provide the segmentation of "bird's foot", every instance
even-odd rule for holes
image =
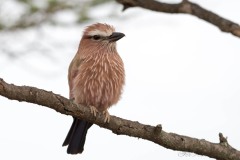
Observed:
[[[95,118],[96,116],[96,115],[98,111],[96,108],[97,107],[91,106],[90,107],[91,112],[94,116]]]
[[[103,114],[105,115],[104,122],[105,123],[109,123],[110,121],[110,115],[108,111],[106,110],[102,112],[104,113]]]

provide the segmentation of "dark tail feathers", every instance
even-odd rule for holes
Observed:
[[[75,118],[74,119],[71,127],[63,144],[63,146],[64,146],[68,145],[67,152],[69,154],[75,154],[82,153],[84,149],[84,147],[86,136],[88,130],[92,125],[93,124],[86,121]]]

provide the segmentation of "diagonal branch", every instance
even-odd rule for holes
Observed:
[[[75,117],[87,120],[100,126],[107,129],[112,130],[113,133],[120,135],[126,135],[139,138],[145,139],[151,141],[164,147],[169,149],[181,151],[185,151],[207,156],[213,158],[224,160],[240,160],[240,152],[233,148],[222,144],[223,143],[212,143],[207,141],[203,139],[198,139],[173,133],[168,133],[162,130],[162,126],[160,125],[155,126],[145,125],[140,123],[136,121],[131,121],[120,118],[113,116],[111,116],[110,122],[107,124],[104,123],[104,115],[98,114],[96,118],[94,118],[90,111],[89,107],[79,106],[79,107],[70,100],[54,93],[33,87],[25,86],[17,86],[13,84],[8,84],[2,79],[0,79],[0,95],[12,100],[23,101],[40,105],[56,110],[56,111],[66,115],[71,115]]]
[[[123,4],[124,8],[122,9],[125,10],[131,7],[140,7],[151,10],[159,12],[172,13],[180,13],[189,14],[193,15],[210,23],[218,27],[221,31],[226,32],[228,32],[238,37],[240,37],[240,27],[238,24],[224,18],[210,11],[203,8],[197,4],[184,0],[182,2],[175,4],[170,4],[157,1],[153,0],[115,0],[119,3]]]

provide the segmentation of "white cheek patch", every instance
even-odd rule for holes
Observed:
[[[94,30],[92,31],[91,31],[87,34],[91,36],[98,35],[105,37],[110,36],[112,33],[112,31],[110,30],[105,31],[107,32],[98,30]]]

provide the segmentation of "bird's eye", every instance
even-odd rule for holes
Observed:
[[[95,40],[99,40],[101,37],[98,35],[94,35],[92,38]]]

